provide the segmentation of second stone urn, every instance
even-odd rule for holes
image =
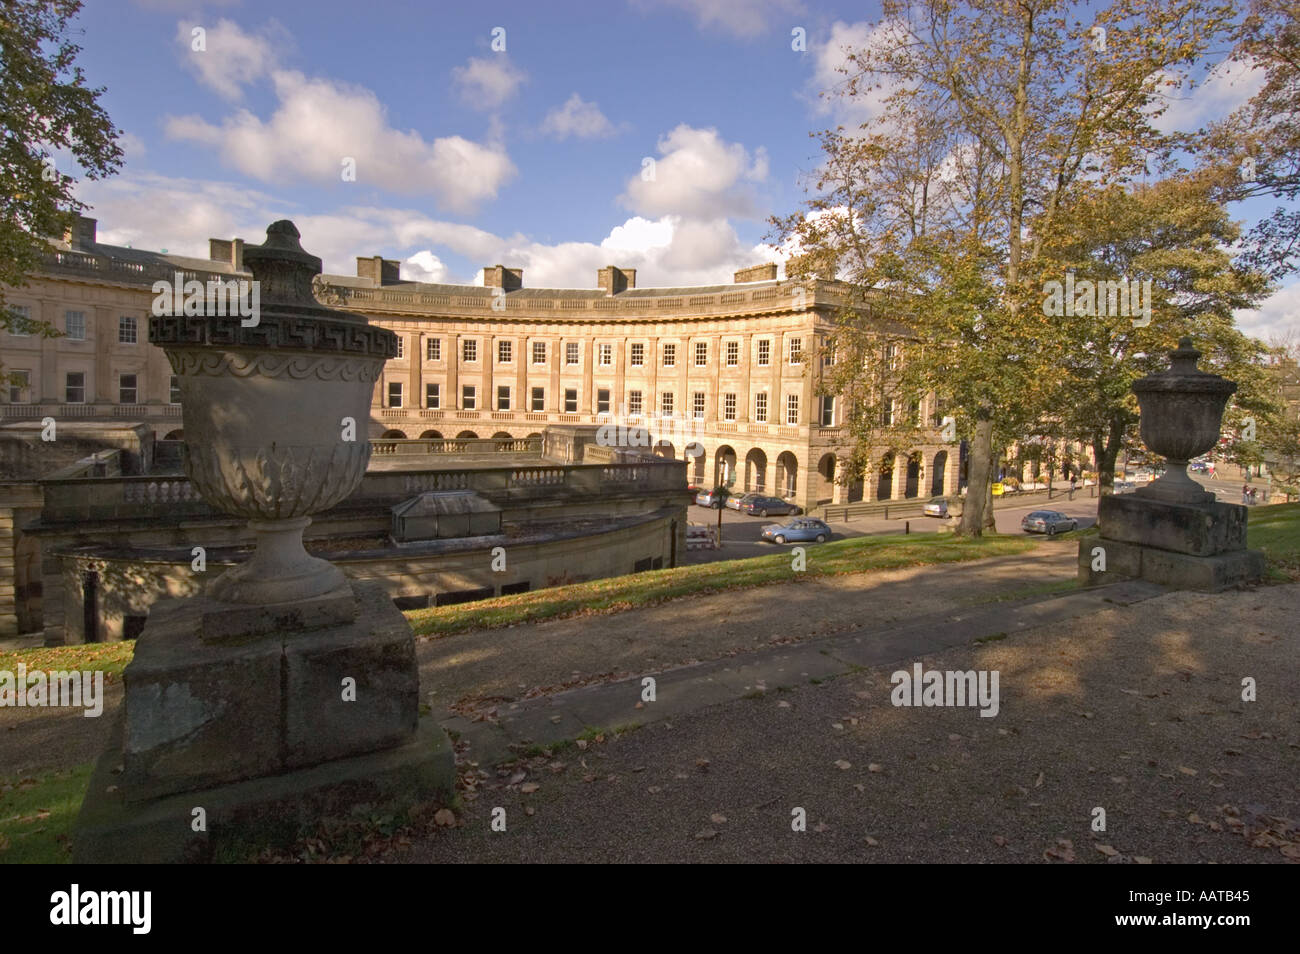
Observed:
[[[251,559],[227,571],[208,586],[209,597],[228,603],[266,605],[313,599],[342,590],[346,581],[338,567],[306,554],[301,538],[312,517],[345,499],[359,485],[371,456],[367,430],[372,392],[386,359],[396,356],[396,336],[357,315],[320,305],[312,295],[312,279],[321,272],[321,260],[303,250],[294,223],[284,220],[269,225],[265,244],[245,246],[244,261],[260,288],[260,313],[252,316],[167,315],[150,318],[150,341],[164,348],[180,384],[187,474],[202,497],[217,510],[247,518],[258,542]]]
[[[1236,383],[1217,375],[1202,371],[1196,365],[1202,353],[1194,348],[1190,339],[1183,336],[1177,349],[1170,353],[1171,367],[1167,370],[1149,375],[1133,383],[1132,387],[1141,408],[1140,432],[1143,443],[1151,450],[1167,459],[1166,472],[1159,479],[1136,491],[1138,496],[1175,503],[1209,503],[1215,500],[1214,494],[1206,491],[1188,476],[1186,469],[1190,460],[1215,448],[1220,435],[1222,417],[1228,399],[1237,389]]]

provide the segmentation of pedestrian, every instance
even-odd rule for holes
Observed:
[[[1250,505],[1255,505],[1257,502],[1257,498],[1258,488],[1251,488],[1249,495],[1250,501]]]
[[[1249,498],[1250,488],[1248,484],[1243,484],[1242,495],[1242,504],[1245,505],[1249,503]]]

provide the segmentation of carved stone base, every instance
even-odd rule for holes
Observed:
[[[328,561],[307,555],[301,539],[312,518],[305,516],[277,521],[250,521],[249,526],[257,535],[256,549],[248,560],[226,571],[209,586],[207,596],[225,603],[272,604],[314,599],[348,585],[344,573]]]
[[[127,801],[140,801],[289,770],[402,744],[414,733],[418,717],[418,681],[413,634],[406,620],[377,583],[354,583],[357,607],[354,621],[308,630],[300,629],[212,641],[202,639],[200,621],[213,604],[202,598],[156,602],[124,676],[126,718],[121,789]]]

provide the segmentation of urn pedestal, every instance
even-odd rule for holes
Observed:
[[[74,861],[161,862],[232,856],[248,848],[289,842],[326,816],[399,814],[419,803],[449,797],[455,780],[452,746],[437,725],[421,726],[414,637],[404,617],[377,583],[350,582],[338,568],[306,553],[301,538],[313,515],[334,506],[351,494],[363,477],[371,452],[366,432],[371,394],[385,360],[396,352],[395,336],[355,315],[318,305],[310,291],[321,261],[302,250],[293,223],[276,222],[263,246],[245,247],[245,261],[260,286],[260,315],[161,315],[150,319],[150,341],[163,347],[180,380],[187,473],[204,500],[219,510],[245,517],[257,545],[248,559],[210,581],[203,596],[155,603],[124,675],[124,710],[113,745],[97,765],[72,837]]]
[[[1266,564],[1262,553],[1247,549],[1247,508],[1219,501],[1187,475],[1187,461],[1214,448],[1218,440],[1224,407],[1237,384],[1196,368],[1200,354],[1185,337],[1171,356],[1171,369],[1144,377],[1132,385],[1141,409],[1140,434],[1147,447],[1166,458],[1166,473],[1153,483],[1131,494],[1102,496],[1098,509],[1099,537],[1080,539],[1078,561],[1080,581],[1091,586],[1124,578],[1138,578],[1179,589],[1214,591],[1263,578]]]

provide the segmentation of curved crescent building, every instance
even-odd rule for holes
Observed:
[[[388,363],[373,402],[370,430],[379,455],[399,449],[387,441],[536,436],[548,425],[613,423],[633,445],[648,440],[658,454],[685,459],[692,482],[785,497],[801,506],[954,493],[958,477],[957,446],[935,441],[900,452],[878,451],[865,475],[846,475],[843,463],[849,447],[841,398],[821,393],[821,345],[846,290],[838,282],[780,282],[773,264],[738,271],[730,285],[658,288],[638,287],[635,269],[600,268],[588,289],[527,288],[521,268],[485,267],[482,287],[401,281],[397,261],[358,257],[356,276],[323,275],[317,289],[320,299],[361,313],[399,334],[401,353]],[[97,244],[94,219],[84,218],[52,250],[43,273],[10,294],[11,305],[66,332],[63,338],[0,334],[0,357],[10,378],[2,410],[6,422],[45,418],[146,422],[160,439],[175,436],[180,423],[178,396],[164,353],[146,342],[154,280],[243,278],[242,240],[211,240],[208,260]]]

